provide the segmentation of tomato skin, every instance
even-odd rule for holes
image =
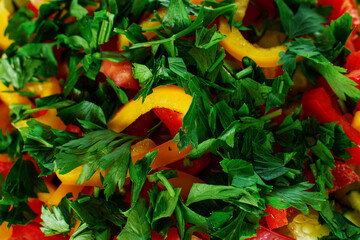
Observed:
[[[328,191],[329,193],[333,192],[350,184],[359,180],[359,177],[353,169],[349,167],[349,165],[343,162],[339,161],[335,161],[335,169],[331,169],[331,172],[334,178],[333,182],[334,186],[330,189]]]
[[[265,210],[265,212],[269,214],[269,215],[265,217],[267,224],[270,230],[271,230],[284,226],[288,224],[287,214],[287,210],[286,209],[282,209],[280,210],[273,207],[269,205],[267,205],[267,207]]]
[[[356,51],[358,52],[353,52],[347,56],[346,61],[346,63],[344,67],[349,71],[347,72],[351,72],[356,70],[360,70],[360,51]]]
[[[103,60],[101,66],[100,70],[104,75],[109,77],[114,82],[117,87],[121,87],[127,89],[139,89],[139,82],[138,80],[133,78],[132,73],[132,64],[126,60],[126,61],[118,63],[113,62],[108,60]]]
[[[29,206],[32,210],[33,212],[37,214],[37,217],[32,221],[40,224],[42,222],[41,215],[42,207],[44,204],[43,202],[38,199],[29,199]]]
[[[67,125],[65,130],[69,132],[76,133],[77,133],[80,138],[82,135],[82,130],[80,129],[81,128],[75,125],[70,124],[68,125]]]
[[[30,0],[27,6],[27,9],[31,10],[35,15],[34,14],[34,18],[38,18],[39,14],[39,10],[33,5],[31,1]]]
[[[0,173],[2,173],[5,179],[7,175],[13,164],[13,162],[11,161],[6,162],[4,161],[0,161]]]
[[[329,6],[329,5],[333,6],[333,8],[331,12],[331,15],[327,18],[330,20],[336,20],[347,12],[351,15],[353,19],[353,24],[351,25],[357,27],[360,23],[360,19],[358,11],[354,0],[318,0],[318,4],[321,4],[325,6]],[[356,28],[354,31],[356,32]]]
[[[163,122],[168,128],[170,132],[172,137],[173,137],[177,134],[178,130],[182,127],[182,122],[184,115],[185,114],[179,113],[170,109],[164,108],[155,108],[151,110],[157,115],[159,119],[163,121]]]
[[[60,235],[56,235],[48,237],[45,236],[40,229],[40,225],[35,223],[31,223],[24,226],[20,225],[14,225],[13,228],[13,233],[10,239],[8,240],[68,240],[69,238],[68,236],[64,237]]]
[[[257,230],[257,236],[255,237],[250,238],[247,240],[296,240],[294,239],[284,235],[270,230],[262,226],[261,227],[261,228]]]

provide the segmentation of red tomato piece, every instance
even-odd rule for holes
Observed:
[[[288,224],[287,213],[286,209],[282,209],[280,210],[273,207],[269,205],[267,205],[267,207],[265,210],[265,212],[269,214],[269,215],[265,217],[267,224],[270,230],[271,230],[284,226]]]
[[[79,127],[75,125],[70,124],[68,125],[67,125],[65,130],[69,132],[76,133],[80,136],[82,136],[82,132],[80,128]]]
[[[34,18],[38,18],[39,10],[33,5],[31,1],[30,0],[27,6],[27,9],[31,10],[35,15],[34,14]]]
[[[360,165],[360,133],[355,129],[351,125],[344,116],[339,113],[333,106],[330,97],[323,88],[318,88],[307,92],[305,92],[302,98],[301,103],[303,107],[302,112],[302,117],[307,117],[314,116],[318,119],[319,123],[338,122],[338,125],[341,125],[344,131],[351,141],[353,141],[356,145],[354,148],[347,149],[353,158],[346,161],[352,165]]]
[[[355,70],[360,70],[360,51],[356,51],[358,52],[353,52],[349,55],[348,55],[346,59],[346,63],[344,67],[349,71],[347,72],[351,72]]]
[[[250,238],[247,240],[296,240],[294,239],[289,237],[271,230],[270,230],[266,228],[261,226],[261,228],[257,230],[257,236],[255,237]]]
[[[48,237],[45,236],[40,229],[40,225],[35,223],[31,223],[24,226],[20,225],[14,225],[13,228],[13,233],[10,239],[8,240],[66,240],[70,238],[68,237],[64,237],[60,235],[56,235]]]
[[[170,109],[162,108],[154,108],[153,111],[158,117],[159,119],[163,121],[163,123],[167,126],[170,131],[172,137],[174,137],[178,131],[182,126],[182,120],[185,114],[179,113]]]
[[[331,170],[331,172],[334,178],[333,182],[334,186],[330,189],[327,191],[330,193],[346,186],[350,184],[359,180],[359,177],[353,169],[347,164],[343,162],[339,161],[335,161],[335,166],[336,168]]]
[[[44,203],[38,199],[29,199],[29,206],[32,210],[33,212],[37,214],[37,217],[32,221],[40,224],[42,222],[41,215],[42,205],[43,207]]]
[[[341,118],[341,114],[336,111],[332,104],[330,96],[327,93],[324,88],[317,88],[310,91],[305,92],[302,98],[301,103],[303,107],[302,111],[302,115],[304,118],[312,116],[316,117],[320,123],[332,122],[337,121]]]
[[[340,0],[342,1],[336,0],[318,0],[318,4],[321,4],[325,6],[331,5],[333,8],[331,12],[331,15],[327,18],[330,20],[335,20],[346,13],[347,12],[351,15],[353,19],[353,23],[352,26],[356,26],[357,27],[360,23],[360,19],[358,11],[354,0]]]
[[[0,161],[0,173],[2,173],[4,177],[5,179],[7,175],[13,164],[13,162],[11,161],[6,162]]]
[[[127,89],[138,89],[139,87],[139,82],[138,80],[133,78],[132,73],[132,65],[130,62],[126,61],[118,63],[113,62],[108,60],[103,60],[101,66],[100,70],[104,75],[109,77],[110,79],[114,81],[114,82],[117,87],[121,87]]]

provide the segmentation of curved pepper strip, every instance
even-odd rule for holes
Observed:
[[[22,91],[34,93],[42,98],[55,94],[61,93],[61,87],[58,81],[54,78],[48,81],[41,83],[28,83]],[[22,96],[17,92],[7,93],[7,91],[14,91],[14,88],[11,86],[7,87],[0,81],[0,100],[8,106],[12,104],[29,104],[33,107],[33,103],[26,97]],[[61,130],[65,130],[66,126],[57,115],[56,109],[49,109],[46,114],[35,119],[56,129]],[[16,123],[15,126],[17,128],[26,127],[26,120]]]
[[[190,106],[192,99],[192,97],[184,92],[184,90],[177,86],[171,85],[161,86],[153,89],[153,93],[152,93],[146,97],[144,102],[142,102],[142,98],[128,102],[127,104],[123,105],[110,121],[108,123],[108,128],[116,132],[121,132],[138,118],[142,115],[148,112],[154,108],[167,108],[180,113],[185,114]]]
[[[269,48],[265,48],[259,47],[247,41],[244,37],[239,30],[234,27],[231,30],[228,22],[225,18],[221,18],[219,25],[219,30],[222,34],[227,36],[227,38],[223,39],[220,43],[226,51],[230,54],[235,58],[240,61],[246,56],[250,58],[256,62],[260,67],[275,67],[279,65],[280,55],[279,57],[280,52],[286,52],[287,47],[282,45]],[[239,6],[235,16],[236,21],[242,20],[243,16],[249,3],[249,0],[235,0],[235,3]]]
[[[5,31],[8,25],[8,18],[10,14],[8,10],[6,9],[4,4],[4,0],[0,0],[0,50],[4,50],[14,41],[10,40],[6,35],[5,37]]]

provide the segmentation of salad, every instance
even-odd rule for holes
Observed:
[[[222,239],[227,240],[360,239],[360,86],[360,50],[358,1],[352,0],[127,0],[0,0],[0,129],[0,240],[123,239]]]

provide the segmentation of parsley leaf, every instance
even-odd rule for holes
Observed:
[[[151,239],[151,231],[149,222],[147,220],[146,213],[148,209],[148,204],[146,200],[142,198],[140,198],[130,212],[127,222],[124,228],[120,233],[117,238],[119,240],[136,240],[140,239],[144,240]]]
[[[296,37],[316,32],[320,31],[324,28],[322,24],[327,22],[326,18],[318,13],[316,8],[311,8],[307,5],[301,4],[295,15],[292,11],[286,4],[283,0],[277,0],[275,1],[278,6],[282,25],[286,34],[288,39],[292,39]]]

